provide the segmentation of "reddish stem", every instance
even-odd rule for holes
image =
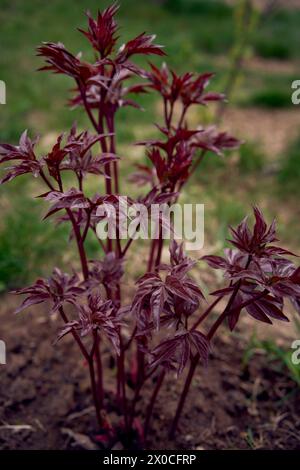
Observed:
[[[71,333],[79,347],[84,357],[88,362],[89,360],[89,355],[77,332],[73,329],[72,328]],[[68,317],[67,316],[64,311],[63,307],[59,307],[59,312],[62,318],[65,323],[69,323]]]
[[[115,137],[114,133],[115,133],[114,119],[113,115],[111,118],[107,117],[107,123],[109,132],[113,135],[110,136],[110,151],[112,154],[116,154]],[[115,193],[119,195],[119,183],[118,166],[118,162],[114,160],[113,165],[114,180],[115,188]]]
[[[222,298],[223,297],[218,297],[207,309],[194,324],[191,329],[192,330],[196,329],[204,320],[218,303],[219,303]]]
[[[44,181],[49,188],[53,191],[55,191],[55,189],[51,182],[48,179],[42,169],[40,172],[40,174],[41,176]]]
[[[155,261],[155,269],[157,269],[160,264],[161,260],[163,245],[162,231],[162,227],[160,226],[159,240],[158,241],[157,253]]]
[[[95,329],[94,334],[94,339],[96,344],[95,347],[95,354],[97,369],[98,383],[97,383],[99,402],[100,409],[104,408],[103,407],[104,396],[103,381],[103,372],[101,356],[100,345],[100,338],[98,333]]]
[[[88,264],[85,251],[83,240],[81,236],[80,230],[71,210],[70,209],[66,209],[73,227],[80,257],[83,275],[85,280],[87,280],[89,276]]]
[[[85,109],[92,124],[96,131],[96,132],[100,133],[99,130],[96,120],[89,105],[87,101],[85,89],[84,88],[78,80],[77,82],[78,86]]]
[[[186,398],[188,394],[191,383],[198,363],[200,359],[200,355],[197,353],[192,360],[188,374],[185,383],[177,408],[174,420],[173,420],[170,431],[170,437],[174,437],[182,411]],[[215,333],[226,317],[232,305],[240,287],[242,281],[238,281],[226,307],[223,312],[216,321],[211,328],[207,336],[207,340],[211,340]],[[251,259],[250,256],[247,264],[247,268]]]
[[[189,371],[187,375],[184,387],[177,407],[175,416],[171,426],[170,432],[169,434],[170,438],[173,438],[175,434],[177,427],[188,393],[194,374],[197,365],[200,358],[199,354],[197,354],[192,358]]]
[[[182,126],[187,110],[188,109],[186,105],[184,105],[182,111],[180,119],[178,124],[178,128],[179,130]]]
[[[121,394],[122,408],[124,417],[125,427],[127,431],[128,429],[128,419],[126,389],[126,381],[125,366],[125,362],[124,349],[121,341],[120,348],[121,349],[120,353],[118,365],[119,367],[120,389]]]
[[[154,238],[151,242],[151,248],[148,263],[147,271],[150,272],[151,272],[153,264],[154,257],[155,253],[156,245],[156,241]]]
[[[99,399],[97,391],[97,386],[95,378],[95,374],[93,357],[90,357],[89,361],[88,361],[90,376],[92,391],[93,397],[96,413],[98,423],[100,428],[101,428],[102,424],[102,420],[100,408]]]
[[[147,409],[144,427],[144,435],[145,439],[148,433],[150,422],[152,416],[155,403],[156,400],[159,392],[163,383],[165,376],[165,370],[163,370],[160,374],[158,378],[157,382],[152,395]]]
[[[99,399],[97,395],[97,391],[95,378],[95,374],[93,362],[93,355],[89,354],[87,351],[78,334],[73,328],[71,333],[79,347],[81,351],[89,366],[91,385],[94,403],[98,423],[101,428],[102,424],[102,419],[100,409]],[[64,311],[63,307],[59,307],[59,312],[64,322],[68,323],[69,321]]]

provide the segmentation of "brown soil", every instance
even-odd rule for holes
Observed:
[[[174,441],[167,440],[167,431],[182,382],[169,377],[156,406],[153,427],[147,444],[150,449],[293,449],[300,448],[299,390],[287,374],[282,371],[277,363],[270,363],[264,354],[257,354],[244,369],[241,364],[243,352],[247,345],[246,336],[223,334],[222,339],[216,342],[208,368],[198,370],[180,425],[180,431]],[[97,432],[90,395],[88,372],[71,338],[66,338],[56,347],[51,346],[58,324],[45,316],[42,308],[17,316],[12,315],[13,306],[7,297],[2,297],[1,326],[1,337],[7,343],[7,366],[1,366],[0,407],[0,449],[67,449],[82,448],[91,449],[97,447]],[[108,393],[106,398],[112,420],[116,421],[120,418],[112,403],[114,383],[112,379],[113,365],[106,350],[105,359],[108,372],[106,379]],[[249,339],[251,329],[246,321],[242,329]],[[143,402],[147,401],[150,390],[146,390],[142,398]]]
[[[265,74],[269,74],[293,76],[298,74],[300,65],[298,60],[286,61],[274,58],[270,58],[266,59],[255,55],[251,55],[244,59],[242,68],[245,76],[247,75],[247,72],[257,72]],[[230,56],[219,55],[214,57],[214,62],[220,67],[229,68],[231,64],[231,60]]]
[[[272,74],[279,74],[291,76],[299,74],[299,65],[300,65],[298,60],[290,61],[285,61],[277,59],[265,59],[257,56],[253,56],[246,59],[243,66],[246,74],[248,70],[249,71],[254,72],[258,72]],[[223,63],[226,64],[225,60]]]
[[[299,134],[300,124],[300,114],[298,109],[276,110],[267,110],[252,108],[248,109],[228,108],[225,115],[224,120],[223,127],[235,135],[239,135],[246,141],[255,141],[260,142],[265,153],[270,157],[279,156],[287,147],[292,140]]]

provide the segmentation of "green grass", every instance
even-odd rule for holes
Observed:
[[[259,340],[254,336],[251,340],[244,354],[243,361],[243,365],[247,366],[252,359],[254,359],[258,351],[262,351],[266,354],[268,363],[270,367],[275,371],[282,374],[288,375],[299,388],[300,384],[300,366],[293,364],[292,359],[292,355],[294,350],[290,348],[284,348],[279,346],[272,340]]]
[[[211,17],[211,16],[215,17],[219,16],[219,18],[230,18],[232,13],[232,9],[230,6],[219,0],[167,0],[165,3],[165,8],[173,13],[203,15]]]
[[[229,237],[229,233],[228,226],[234,226],[241,222],[241,221],[245,215],[245,208],[242,203],[235,198],[228,195],[225,197],[221,194],[216,197],[215,204],[215,208],[213,213],[214,219],[218,221],[218,227],[216,233],[214,234],[215,242],[219,241],[220,246],[232,246],[225,240]]]
[[[66,130],[76,119],[80,128],[87,127],[88,121],[80,110],[71,110],[65,105],[73,82],[64,76],[35,72],[43,62],[35,56],[35,48],[43,41],[62,41],[74,54],[81,50],[84,58],[93,60],[88,42],[75,28],[87,25],[83,10],[89,9],[93,13],[109,4],[107,0],[53,0],[46,2],[39,0],[2,0],[0,14],[0,40],[2,47],[0,59],[1,80],[5,80],[7,87],[7,106],[0,106],[0,141],[15,143],[24,129],[29,128],[31,135],[40,134],[45,137]],[[143,31],[157,33],[157,43],[165,43],[168,63],[179,71],[214,71],[218,73],[211,86],[213,90],[222,91],[226,75],[226,66],[220,65],[220,56],[224,57],[232,49],[234,38],[234,24],[233,9],[219,0],[168,0],[164,2],[152,1],[122,0],[119,14],[120,32],[123,41]],[[43,210],[38,201],[31,201],[32,186],[22,177],[19,183],[15,182],[0,189],[0,201],[2,220],[0,224],[0,289],[15,287],[33,279],[36,275],[48,272],[48,261],[60,263],[65,261],[77,262],[70,248],[64,249],[67,238],[66,227],[55,228],[48,222],[40,222]],[[137,98],[146,112],[130,108],[121,109],[117,119],[117,132],[118,147],[123,158],[122,167],[123,187],[127,190],[126,178],[136,158],[136,149],[130,144],[157,134],[153,122],[160,121],[157,97],[147,95]],[[258,54],[270,57],[300,57],[300,51],[295,40],[298,34],[299,14],[280,12],[260,28],[255,36],[255,48]],[[232,99],[235,104],[252,105],[278,107],[287,106],[290,83],[280,75],[249,73],[241,84],[241,101]],[[208,155],[188,192],[187,197],[199,198],[198,192],[200,186],[204,192],[209,192],[216,176],[219,180],[226,176],[228,157],[221,159],[213,155]],[[217,191],[213,189],[210,195],[214,211],[213,216],[220,220],[217,237],[221,239],[225,233],[227,222],[233,223],[243,215],[243,206],[231,195],[223,201],[223,192],[218,199]],[[261,152],[252,144],[242,147],[238,163],[241,173],[260,170],[262,163]],[[88,239],[88,250],[90,258],[99,249],[96,240]],[[90,178],[88,190],[100,190],[98,180]],[[293,178],[297,180],[297,171],[283,167],[282,174],[293,173]],[[293,156],[291,164],[297,166],[297,158]],[[203,116],[199,113],[199,123]]]
[[[86,19],[82,10],[89,9],[93,12],[109,3],[105,1],[89,0],[83,4],[78,0],[54,0],[46,3],[41,0],[26,2],[15,0],[14,2],[2,1],[0,16],[1,25],[0,38],[2,48],[0,61],[1,77],[7,84],[7,105],[1,108],[0,120],[1,140],[16,140],[21,131],[28,127],[42,134],[55,130],[61,130],[71,125],[74,118],[83,126],[86,122],[78,111],[70,111],[65,104],[68,91],[73,84],[67,77],[35,72],[42,63],[35,55],[35,48],[43,41],[62,41],[74,54],[81,50],[84,57],[92,59],[89,45],[85,38],[75,29],[79,27],[85,27]],[[144,30],[157,33],[158,42],[165,44],[169,55],[168,62],[181,70],[186,69],[200,70],[202,66],[201,51],[209,50],[224,51],[229,47],[232,37],[224,39],[228,32],[232,29],[230,21],[225,17],[221,26],[217,15],[176,15],[157,5],[130,0],[122,3],[119,15],[122,40],[126,40]],[[133,122],[133,114],[129,111],[125,118],[126,123]],[[211,33],[218,29],[218,34]],[[203,25],[199,29],[199,22]]]
[[[259,144],[255,142],[248,141],[240,147],[238,165],[240,170],[242,174],[254,173],[262,170],[264,166],[264,162],[265,158],[262,150],[261,149]]]
[[[278,108],[276,109],[288,108],[293,106],[291,99],[291,83],[298,78],[295,74],[285,73],[281,74],[279,66],[277,71],[267,73],[267,72],[249,70],[245,76],[239,89],[235,100],[236,104],[245,107],[254,107],[270,109]]]
[[[67,127],[75,118],[83,123],[80,113],[70,111],[63,106],[65,95],[72,83],[66,78],[33,72],[41,63],[34,55],[36,46],[44,40],[62,41],[74,52],[81,50],[85,55],[89,49],[85,39],[75,30],[77,26],[84,26],[86,17],[82,14],[83,6],[79,0],[62,2],[55,0],[46,4],[40,0],[34,0],[29,3],[16,0],[12,2],[4,1],[1,10],[0,17],[2,25],[0,35],[3,50],[0,58],[2,79],[7,82],[8,104],[2,111],[0,118],[0,124],[2,139],[15,140],[24,127],[31,127],[42,133]],[[119,16],[122,33],[125,39],[141,30],[156,31],[160,43],[164,43],[169,54],[168,61],[179,69],[188,68],[196,70],[203,67],[202,54],[217,54],[226,53],[231,48],[233,39],[233,19],[231,9],[219,2],[207,1],[170,1],[163,8],[158,5],[129,0],[123,3]],[[108,2],[91,0],[83,5],[95,12],[96,8],[103,8]]]
[[[299,47],[298,40],[299,32],[300,10],[281,9],[268,18],[259,29],[258,33],[255,38],[255,52],[262,57],[267,58],[276,58],[280,59],[299,58]]]
[[[55,265],[68,270],[72,267],[78,269],[79,263],[75,242],[69,240],[70,224],[64,224],[57,225],[53,219],[42,220],[48,208],[48,204],[44,203],[39,199],[28,197],[32,192],[29,179],[23,177],[5,187],[5,195],[0,200],[0,207],[2,218],[0,226],[0,292],[6,290],[19,287],[34,280],[38,276],[49,275]],[[87,239],[86,246],[88,258],[92,258],[101,251],[98,241],[92,235]],[[34,193],[38,194],[36,187]]]
[[[292,106],[291,96],[291,92],[289,88],[282,89],[278,88],[265,88],[267,89],[262,89],[254,91],[248,98],[244,104],[245,105],[266,108],[286,108]]]
[[[280,170],[278,176],[279,183],[281,192],[291,195],[291,196],[295,194],[299,197],[300,189],[300,136],[294,141],[293,141],[286,151],[284,155],[282,156]]]
[[[39,202],[26,197],[26,191],[29,187],[23,180],[22,185],[16,182],[8,191],[5,187],[7,199],[1,198],[1,213],[4,218],[5,222],[0,228],[0,292],[7,289],[16,288],[34,280],[38,276],[45,274],[49,274],[55,264],[64,265],[63,256],[68,237],[65,227],[58,227],[47,221],[41,222],[42,212]],[[49,256],[53,264],[49,269]],[[18,196],[14,195],[14,190],[18,192]]]
[[[255,42],[255,52],[263,58],[268,59],[274,59],[286,60],[292,57],[292,49],[288,43],[284,43],[280,37],[273,37],[275,36],[270,37],[262,35],[259,35]]]
[[[67,78],[34,71],[41,65],[41,61],[35,56],[35,48],[43,41],[61,41],[73,52],[82,51],[87,58],[92,58],[86,39],[76,31],[76,27],[84,27],[87,22],[82,10],[89,9],[93,12],[106,6],[109,2],[101,0],[87,0],[84,4],[79,0],[52,1],[32,0],[28,2],[2,0],[0,18],[1,24],[0,39],[2,46],[0,61],[1,79],[7,83],[7,105],[1,108],[0,120],[1,140],[16,140],[21,131],[28,127],[42,133],[64,129],[76,118],[83,126],[86,122],[78,111],[71,111],[64,106],[66,94],[73,83]],[[214,65],[213,56],[228,53],[234,42],[234,20],[232,8],[220,1],[206,0],[172,0],[160,5],[156,2],[140,2],[136,0],[128,0],[122,2],[119,17],[122,38],[126,39],[144,30],[157,33],[158,42],[165,44],[170,64],[182,71],[188,69],[202,71],[206,61],[209,68]],[[298,32],[299,14],[281,12],[268,20],[257,32],[256,37],[258,53],[264,54],[263,48],[270,49],[270,42],[278,41],[281,48],[287,47],[292,48],[290,54],[300,54],[296,39]],[[126,120],[132,122],[132,114],[128,113]],[[270,51],[269,56],[278,56],[278,52]],[[277,101],[281,106],[282,98],[277,97]],[[209,55],[213,59],[207,61]]]

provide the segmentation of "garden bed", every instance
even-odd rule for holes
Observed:
[[[243,338],[243,329],[247,328],[247,338],[249,338],[249,326],[244,322],[239,335],[229,336],[225,331],[215,345],[207,370],[199,367],[175,440],[168,440],[167,431],[182,383],[170,376],[158,400],[155,410],[154,428],[149,434],[148,449],[300,449],[299,389],[288,375],[278,370],[278,364],[269,362],[264,354],[256,354],[246,366],[242,367],[242,359],[247,343]],[[1,366],[0,405],[0,449],[51,449],[102,448],[97,439],[98,433],[89,391],[88,371],[70,337],[66,338],[54,349],[50,340],[54,337],[59,323],[44,316],[44,312],[28,312],[20,316],[12,315],[13,306],[9,297],[2,297],[1,334],[7,345],[7,366]],[[118,422],[119,416],[112,400],[115,383],[111,377],[106,376],[107,400],[112,421]],[[104,360],[110,365],[112,374],[114,365],[107,349]],[[122,448],[121,443],[116,443],[115,448]],[[143,395],[142,400],[147,401],[148,397]]]

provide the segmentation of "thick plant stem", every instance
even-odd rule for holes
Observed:
[[[86,281],[89,275],[88,264],[85,251],[84,246],[83,240],[81,236],[80,230],[75,220],[72,212],[70,209],[66,209],[74,230],[76,240],[82,268],[83,276]]]
[[[97,369],[97,385],[100,409],[104,408],[103,407],[104,396],[103,381],[103,372],[101,356],[100,345],[100,338],[97,331],[94,331],[94,336],[96,344],[95,349],[95,354]]]
[[[112,154],[116,154],[116,150],[115,135],[114,115],[110,116],[106,116],[107,127],[110,134],[110,151]],[[113,178],[114,190],[116,194],[119,194],[119,181],[118,166],[118,162],[114,160],[113,165]],[[120,258],[122,254],[122,250],[120,238],[120,234],[119,227],[117,227],[116,232],[116,250],[118,258]]]
[[[41,168],[40,174],[43,180],[50,189],[50,190],[55,191],[55,188],[54,187],[46,176],[42,169]]]
[[[197,353],[191,361],[190,369],[186,378],[185,384],[179,400],[174,419],[171,426],[169,436],[173,438],[177,429],[178,423],[185,403],[191,384],[197,365],[200,359],[200,355]],[[209,335],[208,333],[208,338],[211,339],[210,333],[214,334],[217,329],[227,315],[224,311],[218,319],[213,326],[213,329],[211,329]]]
[[[137,374],[135,386],[138,392],[135,396],[136,401],[138,401],[140,391],[145,381],[145,355],[143,351],[141,350],[140,345],[144,342],[144,338],[142,336],[139,341],[137,341],[136,359],[137,363]]]
[[[102,103],[104,102],[105,93],[104,95],[103,89],[101,89],[100,96],[101,96],[99,104],[99,109],[98,126],[97,126],[99,135],[100,134],[104,134],[104,118],[105,118],[102,107]],[[105,181],[106,187],[106,193],[110,195],[112,192],[111,171],[110,163],[105,164],[105,172],[108,176]],[[103,138],[100,142],[103,153],[107,153],[107,143],[105,138]]]
[[[97,388],[95,379],[95,375],[93,359],[93,354],[89,354],[87,351],[78,334],[73,328],[71,332],[82,353],[88,364],[89,368],[91,385],[94,404],[95,407],[97,420],[100,427],[102,426],[101,409],[99,399],[97,392]],[[63,307],[59,307],[59,311],[62,318],[65,323],[68,323],[68,318],[64,311]]]
[[[156,241],[154,238],[151,242],[151,248],[148,262],[147,271],[150,272],[151,272],[153,264],[154,256],[155,255]]]
[[[139,383],[144,381],[145,371],[145,356],[143,351],[141,351],[141,350],[138,343],[137,344],[137,354],[138,372],[137,382],[139,385]],[[143,338],[141,338],[141,343],[143,340]]]
[[[130,409],[129,414],[128,428],[131,429],[135,416],[135,411],[138,400],[139,400],[140,392],[144,383],[140,383],[140,384],[136,386],[135,390],[134,395]]]
[[[115,135],[114,136],[115,131],[114,122],[114,118],[113,116],[110,118],[107,117],[107,123],[108,129],[111,134],[110,139],[110,152],[114,154],[116,154]],[[115,189],[115,193],[119,195],[119,183],[118,166],[118,162],[114,160],[113,165],[113,172]]]
[[[97,386],[95,378],[95,374],[93,357],[90,357],[89,361],[88,361],[90,376],[92,391],[92,392],[97,419],[100,429],[102,425],[102,420],[100,408],[99,399],[97,392]]]
[[[121,388],[122,404],[122,408],[124,417],[125,429],[128,430],[128,418],[127,407],[126,386],[125,363],[125,361],[124,352],[122,348],[121,350],[120,361],[120,372]]]
[[[155,262],[155,269],[157,269],[160,264],[161,260],[162,253],[163,247],[163,243],[164,241],[162,237],[162,228],[160,225],[160,230],[159,234],[158,245],[156,257]]]
[[[196,367],[200,359],[200,355],[197,353],[194,357],[191,362],[190,368],[185,382],[184,388],[181,395],[173,422],[170,431],[170,437],[174,437],[186,398],[195,372]],[[223,322],[227,316],[230,309],[238,293],[240,286],[241,282],[239,280],[236,284],[232,294],[226,307],[223,312],[212,326],[209,331],[207,335],[207,339],[211,340],[219,327]],[[248,267],[251,261],[251,254],[247,260],[246,268]]]
[[[124,352],[129,348],[132,343],[137,332],[137,326],[135,326],[129,339],[126,344],[125,344],[123,348]]]
[[[86,360],[89,361],[89,355],[77,332],[73,329],[72,328],[71,332],[83,355]],[[63,307],[59,307],[59,312],[62,318],[65,323],[68,323],[69,321],[66,314],[65,313]]]
[[[159,233],[159,239],[157,240],[153,239],[152,243],[149,261],[148,266],[148,271],[151,271],[154,266],[157,270],[158,265],[159,266],[161,259],[163,245],[162,232],[162,228],[160,224]],[[137,353],[138,375],[137,388],[139,391],[144,380],[145,372],[145,356],[144,352],[137,347]],[[158,383],[155,389],[149,405],[149,414],[147,410],[145,425],[146,433],[148,430],[149,423],[151,416],[153,407],[158,393],[163,381],[165,374],[164,370],[158,379]],[[157,248],[157,252],[156,257],[154,261],[156,246]],[[153,262],[155,263],[153,267]]]
[[[197,328],[205,319],[213,309],[220,301],[222,298],[223,297],[218,297],[207,309],[199,318],[194,324],[191,329],[193,330]]]
[[[156,372],[157,368],[156,366],[155,368],[151,370],[151,372],[146,375],[144,375],[144,380],[139,383],[136,387],[129,414],[129,429],[130,429],[134,420],[135,416],[135,411],[137,403],[139,399],[141,390],[144,385],[149,378]]]
[[[85,109],[92,124],[96,131],[97,132],[99,133],[99,128],[97,124],[96,120],[89,105],[87,100],[85,91],[79,82],[78,80],[78,85],[82,99],[84,106]]]
[[[181,116],[179,120],[179,122],[177,128],[179,129],[181,128],[186,114],[188,107],[184,105],[182,109]]]
[[[148,433],[150,422],[152,415],[156,399],[163,383],[165,376],[165,370],[163,370],[160,374],[158,378],[157,383],[154,390],[152,395],[147,409],[144,427],[144,438],[146,439]]]
[[[105,166],[105,175],[106,173],[107,177],[105,180],[106,190],[106,194],[111,195],[112,193],[111,169],[110,162],[109,164],[108,162]],[[103,121],[104,119],[101,108],[101,104],[100,103],[99,114],[99,133],[104,133],[104,125]],[[109,234],[108,233],[107,242],[107,252],[111,252],[113,248],[112,240]],[[107,147],[106,140],[102,138],[101,143],[102,150],[105,154],[107,151]]]
[[[80,230],[75,220],[72,212],[70,209],[66,209],[66,211],[72,224],[72,226],[74,231],[81,263],[83,275],[86,281],[89,274],[88,268],[88,264],[85,252],[84,245],[84,239],[81,235]],[[41,172],[41,176],[44,181],[51,191],[54,191],[55,189],[46,176],[42,170]],[[59,188],[61,192],[63,189],[61,177],[59,177]]]
[[[124,418],[125,429],[128,430],[128,411],[127,407],[126,386],[125,360],[124,347],[122,343],[121,332],[120,335],[120,354],[117,359],[117,401],[120,402]]]
[[[188,393],[194,374],[195,370],[200,358],[200,356],[201,355],[197,354],[192,358],[191,362],[190,367],[181,396],[178,405],[175,416],[170,429],[169,437],[172,438],[174,437],[182,410],[184,406]]]
[[[97,386],[95,378],[94,362],[94,351],[90,354],[89,354],[81,340],[76,330],[72,329],[71,333],[74,339],[78,345],[83,356],[86,360],[88,364],[89,368],[90,378],[93,398],[96,414],[97,419],[100,429],[102,425],[101,408],[99,398],[97,390]],[[87,280],[89,275],[88,266],[84,245],[84,241],[81,235],[80,229],[75,220],[72,211],[69,209],[65,209],[68,215],[73,227],[80,257],[83,275],[85,280]],[[59,307],[59,311],[62,318],[65,323],[68,323],[69,321],[64,311],[63,307]],[[43,172],[42,177],[45,182],[51,190],[55,190],[51,184]],[[59,186],[61,191],[63,190],[61,178],[59,178]],[[100,352],[98,349],[99,354],[98,358],[100,362]]]

